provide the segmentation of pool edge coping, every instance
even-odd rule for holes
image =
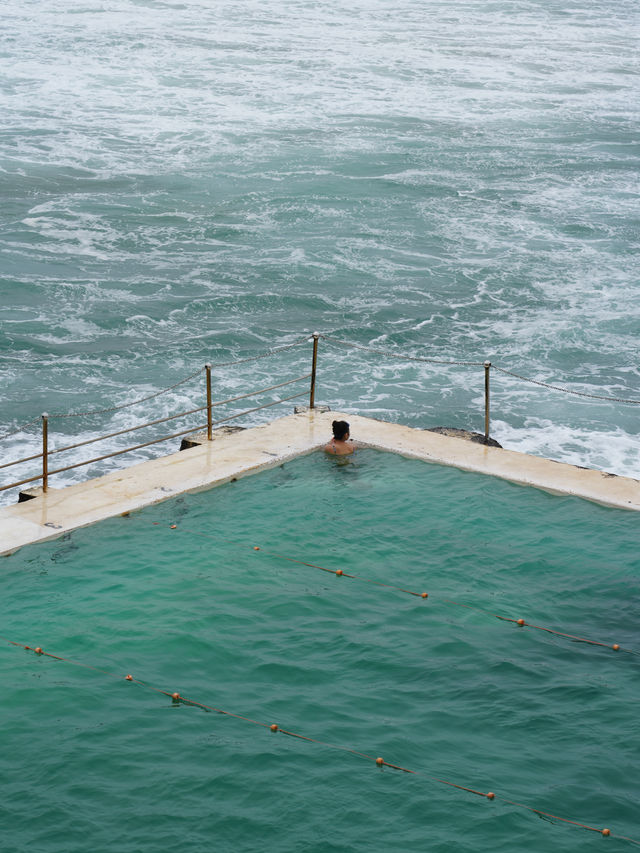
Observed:
[[[321,448],[331,435],[331,420],[348,419],[358,445],[467,471],[501,478],[520,485],[538,488],[553,494],[577,497],[609,507],[640,512],[640,480],[482,444],[417,428],[352,414],[311,410],[285,416],[264,424],[225,435],[216,435],[214,440],[60,489],[53,488],[31,500],[0,509],[0,556],[7,556],[26,545],[57,538],[75,529],[159,503],[181,494],[209,489],[238,478],[254,474]]]

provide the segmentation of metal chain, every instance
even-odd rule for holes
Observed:
[[[204,368],[200,368],[192,374],[181,380],[173,385],[152,394],[128,403],[97,410],[69,413],[51,413],[48,418],[64,418],[83,417],[109,413],[125,409],[155,398],[170,391],[191,380],[203,372]],[[272,355],[289,350],[309,340],[310,335],[305,335],[292,343],[255,356],[228,362],[212,364],[213,368],[235,365],[266,358]],[[33,424],[40,420],[39,416],[20,428],[0,436],[0,440],[21,432],[24,428]]]
[[[577,396],[600,400],[633,404],[640,404],[640,400],[632,400],[608,396],[591,394],[584,392],[580,392],[564,388],[540,381],[528,378],[502,368],[492,365],[494,369],[506,375],[511,376],[520,380],[565,393]]]
[[[397,354],[349,342],[327,335],[322,334],[318,337],[331,343],[346,347],[374,353],[385,357],[406,361],[453,366],[484,366],[485,362],[429,359],[421,357]],[[69,413],[55,413],[48,416],[51,418],[70,418],[105,414],[125,409],[158,397],[188,382],[203,372],[204,368],[199,369],[173,385],[152,394],[128,403],[92,411]],[[522,381],[576,396],[606,401],[640,405],[640,401],[575,391],[526,377],[492,364],[493,369]],[[227,362],[220,362],[210,366],[214,368],[226,367],[250,362],[266,358],[276,354],[290,350],[309,340],[310,336],[306,335],[289,344],[258,355]],[[0,436],[0,440],[16,435],[40,420],[39,416],[16,429]]]
[[[364,346],[343,341],[327,335],[321,335],[320,337],[330,342],[349,347],[367,351],[392,358],[438,364],[449,365],[484,366],[485,362],[461,361],[447,361],[408,356],[398,355]],[[634,400],[575,391],[525,377],[492,364],[493,369],[520,380],[565,393],[582,397],[607,401],[634,404],[640,404],[640,400]]]
[[[68,413],[55,413],[48,416],[51,418],[68,418],[104,414],[121,410],[155,398],[176,388],[194,378],[204,371],[204,368],[200,368],[192,374],[169,387],[157,392],[129,403],[98,410],[84,412]]]
[[[30,426],[37,422],[41,420],[40,416],[39,416],[28,422],[22,426],[10,432],[4,434],[0,436],[0,440],[10,437],[19,433],[23,431]]]
[[[312,373],[302,375],[302,376],[260,389],[256,391],[212,403],[212,408],[247,398],[292,384],[310,378]],[[206,410],[208,406],[202,406],[200,411]]]
[[[467,361],[450,361],[431,359],[427,358],[395,354],[356,344],[347,342],[327,335],[320,335],[321,338],[333,343],[348,347],[375,353],[386,357],[433,364],[468,366],[483,366],[483,362]]]
[[[258,360],[269,357],[272,355],[292,349],[309,340],[310,335],[306,335],[290,344],[277,348],[275,348],[265,353],[233,361],[212,364],[211,367],[214,368],[230,366]]]

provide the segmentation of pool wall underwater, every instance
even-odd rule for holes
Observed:
[[[50,539],[82,526],[116,515],[160,502],[178,494],[212,487],[236,478],[260,471],[320,448],[330,437],[332,419],[349,419],[352,437],[363,446],[499,477],[524,485],[530,485],[558,494],[573,495],[622,509],[640,510],[640,481],[503,449],[491,447],[436,433],[354,415],[310,410],[298,413],[235,434],[216,436],[214,441],[62,489],[49,488],[47,493],[24,503],[0,509],[0,555],[9,554],[25,544]]]

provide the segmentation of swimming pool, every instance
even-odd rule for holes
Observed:
[[[627,842],[544,819],[506,799],[636,839],[638,752],[636,713],[639,690],[637,643],[639,544],[636,515],[372,450],[344,463],[315,454],[204,493],[190,495],[82,530],[55,542],[28,547],[2,561],[5,610],[3,637],[115,674],[118,678],[2,643],[6,690],[0,748],[7,794],[0,806],[7,850],[136,851],[178,846],[191,850],[271,851],[510,850],[517,844],[529,850],[629,849]],[[263,726],[174,701],[136,681],[260,722]],[[496,614],[603,642],[596,647],[495,618]],[[325,744],[342,746],[418,772],[418,776],[397,771]],[[496,792],[494,802],[436,781],[433,777],[484,792]],[[270,733],[270,723],[322,743]],[[339,570],[376,583],[324,572],[303,563]]]

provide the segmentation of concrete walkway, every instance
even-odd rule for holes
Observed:
[[[9,554],[26,544],[58,537],[64,533],[104,519],[157,503],[184,492],[203,490],[274,466],[322,447],[331,436],[331,423],[334,419],[350,421],[352,435],[360,445],[502,478],[520,484],[533,486],[558,494],[578,496],[607,506],[640,511],[640,481],[476,443],[419,429],[341,413],[310,411],[284,417],[270,423],[227,435],[216,435],[215,440],[63,489],[49,488],[47,494],[0,510],[0,555]]]

